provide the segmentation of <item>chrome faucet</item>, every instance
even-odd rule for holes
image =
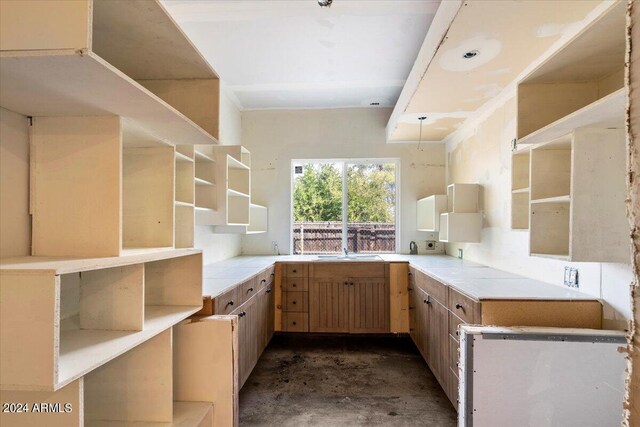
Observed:
[[[343,247],[343,250],[345,257],[348,257],[349,255],[348,251],[346,247]]]

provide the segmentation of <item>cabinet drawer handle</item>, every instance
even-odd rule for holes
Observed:
[[[227,306],[232,306],[234,305],[234,301],[232,300],[230,300],[227,304]]]
[[[455,306],[456,309],[462,309],[464,312],[464,308],[461,304],[457,303]]]
[[[271,288],[269,288],[264,292],[269,293],[272,291]]]
[[[432,303],[428,300],[426,299],[422,301],[424,302],[423,303],[427,304],[431,304]]]
[[[292,304],[295,305],[296,303],[295,299],[293,302],[292,300]]]
[[[295,269],[292,270],[293,273],[297,273],[297,270]]]
[[[346,286],[350,285],[349,284],[349,283],[345,281],[344,284]]]
[[[247,292],[248,293],[253,292],[254,291],[254,287],[253,289],[252,287],[248,289]]]
[[[413,310],[414,308],[415,307],[411,306],[410,305],[409,310]]]
[[[275,277],[275,273],[270,273],[270,277]]]
[[[261,284],[262,284],[266,283],[266,279],[262,279],[260,283]]]
[[[240,317],[244,317],[246,316],[246,312],[242,312],[237,315]]]
[[[298,322],[294,321],[293,320],[292,325],[296,326],[294,325],[297,325],[297,323]]]
[[[408,291],[413,291],[413,288],[408,288]]]
[[[294,283],[293,282],[292,287],[296,288],[297,286],[298,285]]]

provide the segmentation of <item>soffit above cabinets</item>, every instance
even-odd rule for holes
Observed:
[[[441,36],[428,34],[417,60],[406,85],[387,126],[388,143],[418,141],[420,137],[420,117],[424,117],[421,140],[439,142],[460,127],[464,121],[488,101],[496,96],[563,37],[587,25],[591,13],[603,4],[614,2],[589,1],[531,1],[470,0],[459,3],[457,11],[445,13],[440,17],[443,21],[449,19],[450,23]],[[464,57],[466,53],[477,51],[476,56],[468,59]],[[438,28],[437,14],[431,29]]]

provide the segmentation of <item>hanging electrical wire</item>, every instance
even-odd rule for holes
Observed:
[[[419,135],[419,139],[418,150],[420,151],[424,151],[422,150],[421,149],[422,133],[423,121],[428,117],[424,116],[420,116],[422,117],[418,117],[419,122],[420,122]]]

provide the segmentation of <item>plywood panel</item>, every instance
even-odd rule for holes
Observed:
[[[113,116],[96,117],[37,117],[33,118],[31,154],[31,198],[33,219],[32,254],[40,256],[63,256],[96,257],[118,256],[120,252],[121,186],[121,126],[119,117]]]
[[[534,149],[531,153],[531,200],[543,199],[560,196],[566,196],[570,194],[571,182],[571,147],[570,145],[565,149]]]
[[[0,303],[0,373],[3,390],[20,386],[25,389],[46,390],[58,379],[57,366],[59,347],[58,325],[60,289],[59,277],[47,274],[20,275],[2,271],[0,275],[0,288],[2,297]]]
[[[188,320],[174,327],[174,399],[181,401],[197,401],[214,402],[214,410],[215,425],[224,426],[236,426],[238,422],[238,329],[237,316],[212,316],[204,318]]]
[[[145,304],[150,305],[202,305],[202,258],[201,254],[194,255],[153,262],[145,264]]]
[[[151,339],[85,376],[85,416],[86,420],[107,420],[171,422],[173,416],[172,329],[168,329]]]
[[[80,289],[79,320],[81,329],[125,330],[142,331],[144,322],[144,264],[101,270],[91,271],[80,273]]]
[[[90,48],[91,1],[87,0],[50,0],[46,1],[32,0],[23,0],[19,1],[0,1],[0,50],[24,50],[67,49],[77,50]]]
[[[138,82],[189,118],[201,127],[215,138],[219,139],[219,131],[220,81],[217,79],[187,79],[183,80],[138,80]],[[176,144],[184,143],[180,141],[175,141]]]
[[[532,204],[531,208],[530,225],[531,229],[530,233],[530,252],[533,254],[543,254],[552,255],[569,256],[570,220],[570,203],[545,203],[543,204]]]
[[[175,206],[175,248],[190,248],[194,246],[195,220],[194,208],[190,206]]]
[[[626,138],[624,129],[579,129],[575,131],[572,158],[574,180],[572,184],[571,256],[575,261],[612,262],[628,263],[630,259],[630,244],[625,244],[629,238],[629,227],[624,204],[626,197]]]
[[[390,331],[394,333],[409,333],[409,305],[408,278],[409,268],[407,263],[393,263],[389,264],[390,274]]]
[[[173,147],[162,147],[160,148],[125,148],[123,158],[123,247],[174,247],[174,172],[175,164]]]
[[[311,279],[309,285],[309,328],[310,332],[349,332],[349,287],[347,281],[324,279]]]
[[[554,327],[602,329],[602,304],[597,301],[537,301],[515,300],[488,300],[482,302],[482,325],[514,326],[545,326]]]
[[[518,122],[517,137],[521,138],[593,102],[598,99],[598,87],[597,82],[566,83],[537,83],[519,84],[518,89]]]
[[[163,7],[160,1],[155,0],[143,1],[107,1],[94,1],[93,30],[93,51],[110,62],[134,79],[180,79],[217,77],[209,64],[201,55]]]
[[[29,403],[29,413],[14,413],[0,412],[0,425],[15,427],[38,427],[42,426],[53,427],[80,427],[84,425],[84,394],[83,379],[79,379],[57,391],[43,392],[33,392],[0,390],[0,402]],[[43,406],[59,409],[59,413],[41,412],[35,412],[34,406],[36,403],[39,409]]]
[[[0,258],[20,256],[27,256],[31,254],[31,218],[29,214],[29,123],[26,117],[0,107]]]

